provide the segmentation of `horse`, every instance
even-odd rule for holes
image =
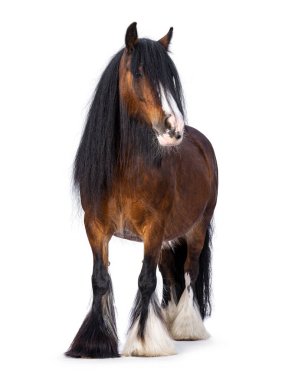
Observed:
[[[138,280],[138,288],[132,311],[130,324],[125,345],[121,354],[125,356],[165,356],[175,354],[174,340],[194,340],[207,339],[209,335],[203,323],[204,318],[211,315],[211,254],[212,220],[217,199],[218,175],[216,159],[211,143],[201,132],[185,124],[184,98],[178,72],[169,54],[169,47],[173,33],[173,27],[158,41],[138,37],[136,23],[132,23],[126,30],[125,45],[110,61],[98,82],[74,163],[74,184],[79,194],[84,215],[84,224],[93,255],[93,268],[92,279],[93,299],[91,308],[66,354],[71,357],[82,358],[110,358],[119,356],[112,284],[109,273],[108,244],[113,235],[126,239],[144,242],[144,258]],[[155,272],[159,268],[164,283],[161,303],[156,293],[157,278]]]

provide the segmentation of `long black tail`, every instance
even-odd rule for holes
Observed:
[[[200,311],[202,319],[206,317],[211,315],[212,308],[211,301],[211,259],[212,237],[212,227],[211,223],[208,227],[206,234],[204,245],[200,255],[199,262],[199,272],[198,277],[195,283],[195,294],[196,298]]]

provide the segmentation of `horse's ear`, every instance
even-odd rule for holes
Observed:
[[[133,51],[134,47],[138,40],[137,27],[136,28],[137,23],[135,22],[133,22],[127,29],[125,38],[125,42],[127,50],[129,53]]]
[[[158,42],[167,50],[169,46],[170,42],[172,38],[173,32],[173,27],[171,27],[166,35],[159,40]]]

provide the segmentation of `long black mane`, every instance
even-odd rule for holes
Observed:
[[[119,66],[124,50],[123,48],[113,57],[104,72],[97,86],[93,100],[88,114],[86,123],[74,163],[74,185],[80,192],[83,202],[96,208],[102,198],[110,192],[114,176],[117,170],[124,168],[136,156],[141,156],[147,165],[159,165],[162,158],[162,151],[159,146],[153,130],[148,126],[128,116],[126,109],[120,100],[119,91]],[[142,66],[145,74],[160,97],[160,85],[174,98],[181,113],[183,114],[183,96],[178,73],[174,64],[164,47],[160,43],[146,39],[140,39],[132,53],[131,70],[135,77],[138,67]]]

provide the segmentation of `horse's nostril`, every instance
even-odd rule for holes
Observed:
[[[178,134],[177,132],[175,136],[177,140],[181,139],[182,135],[178,132]]]
[[[167,115],[164,122],[165,124],[166,129],[169,130],[171,129],[171,122],[170,124],[169,119],[171,115]]]

